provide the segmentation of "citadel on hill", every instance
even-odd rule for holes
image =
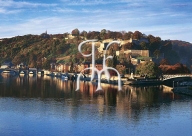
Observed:
[[[136,67],[147,62],[151,61],[157,65],[161,65],[161,70],[166,73],[167,72],[179,73],[186,72],[186,68],[191,69],[191,55],[192,47],[190,43],[179,41],[172,41],[170,40],[162,41],[160,37],[156,37],[152,35],[145,35],[138,31],[132,32],[115,32],[103,29],[101,32],[93,31],[88,32],[84,31],[80,32],[78,29],[74,29],[70,34],[68,33],[51,35],[46,32],[39,35],[32,35],[18,36],[11,38],[0,39],[0,47],[1,65],[7,62],[12,62],[15,66],[22,63],[25,63],[27,67],[45,68],[53,71],[70,72],[68,71],[78,72],[82,70],[82,69],[91,65],[91,58],[85,58],[78,52],[77,48],[80,43],[86,40],[91,39],[99,39],[95,44],[97,48],[96,53],[96,61],[98,69],[102,69],[102,56],[107,44],[115,40],[119,41],[121,45],[114,44],[108,49],[107,54],[114,56],[112,60],[107,60],[107,65],[116,68],[121,74],[129,73],[132,71],[136,72]],[[82,49],[85,54],[89,54],[91,51],[91,43],[86,43]],[[177,63],[181,64],[174,68],[175,64],[179,64]]]

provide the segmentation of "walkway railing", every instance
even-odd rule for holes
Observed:
[[[177,74],[175,75],[163,75],[163,80],[166,80],[175,78],[186,77],[192,77],[192,75],[190,74]]]

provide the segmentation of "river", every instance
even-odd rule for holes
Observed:
[[[79,91],[75,91],[76,87],[76,82],[64,81],[58,78],[53,78],[45,76],[41,77],[37,76],[33,77],[24,77],[16,76],[12,77],[6,76],[0,76],[0,136],[23,136],[45,135],[50,136],[77,136],[117,136],[134,135],[138,136],[149,135],[160,136],[164,135],[177,136],[183,135],[188,136],[192,136],[192,97],[184,96],[186,95],[175,94],[164,86],[140,86],[136,87],[128,86],[123,86],[123,91],[117,91],[117,86],[102,84],[103,91],[95,91],[96,87],[96,83],[86,82],[81,82]]]

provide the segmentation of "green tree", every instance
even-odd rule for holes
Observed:
[[[43,61],[42,64],[42,68],[47,70],[50,69],[50,60],[47,60],[47,59]]]
[[[113,56],[113,60],[112,58],[113,62],[113,68],[116,68],[117,62],[117,57],[115,53]]]
[[[100,33],[100,37],[103,41],[105,38],[105,34],[107,33],[106,29],[102,29]]]
[[[107,66],[109,67],[113,67],[113,60],[111,59],[107,59],[106,62]]]
[[[141,64],[136,67],[136,73],[140,75],[144,75],[150,78],[153,78],[158,76],[160,71],[158,67],[154,62],[150,61],[146,61],[145,63]]]
[[[153,54],[155,56],[153,57],[157,57],[155,58],[158,59],[160,55],[160,50],[155,50]]]
[[[141,43],[140,41],[140,46],[142,50],[148,50],[149,48],[149,46],[146,42],[142,41]]]

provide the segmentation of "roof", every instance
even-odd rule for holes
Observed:
[[[137,57],[136,59],[143,60],[150,60],[151,58],[151,57],[139,56],[141,57]]]

